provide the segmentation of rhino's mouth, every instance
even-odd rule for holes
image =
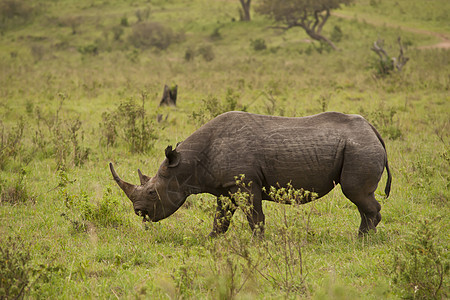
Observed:
[[[147,222],[151,221],[151,220],[147,211],[138,209],[135,210],[136,215],[137,215],[143,218],[142,222]]]

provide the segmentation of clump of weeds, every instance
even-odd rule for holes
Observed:
[[[64,170],[59,170],[58,172],[59,182],[57,188],[58,198],[63,201],[65,209],[60,215],[72,225],[72,229],[76,232],[87,232],[94,227],[117,227],[124,224],[124,220],[118,199],[112,195],[112,191],[110,187],[106,188],[102,197],[99,201],[95,202],[91,200],[91,198],[87,193],[83,191],[77,194],[70,191],[70,187],[76,180],[70,180],[66,171]]]
[[[10,237],[0,237],[0,299],[22,299],[28,295],[33,289],[37,294],[41,285],[49,281],[53,273],[59,272],[63,269],[59,266],[55,266],[51,263],[38,263],[34,262],[30,251],[31,245],[20,238],[8,236]]]
[[[34,203],[35,199],[34,197],[29,195],[24,180],[26,177],[26,171],[22,168],[18,174],[16,179],[9,183],[0,181],[0,203],[8,203],[12,205],[16,205],[17,204],[30,202]]]
[[[119,139],[125,141],[132,153],[146,153],[152,149],[157,138],[151,117],[147,113],[145,107],[145,102],[148,97],[148,93],[142,90],[141,95],[142,105],[139,105],[131,98],[120,103],[118,107],[113,112],[104,112],[102,116],[102,123],[100,123],[101,137],[101,143],[108,147],[117,145]]]
[[[405,241],[399,246],[394,256],[392,277],[394,284],[402,290],[403,296],[409,299],[443,299],[449,297],[448,280],[448,276],[450,268],[450,258],[443,242],[437,239],[439,229],[437,225],[438,219],[432,220],[423,220],[419,221],[414,232],[410,232]]]
[[[90,149],[83,146],[84,136],[84,132],[82,129],[82,123],[78,117],[72,119],[64,118],[62,109],[64,103],[69,97],[63,93],[59,93],[59,105],[55,112],[45,114],[40,108],[36,108],[37,126],[34,137],[32,139],[36,151],[40,151],[45,157],[54,156],[56,160],[57,169],[63,168],[68,163],[74,166],[81,166],[89,159]]]
[[[211,254],[213,262],[211,266],[216,285],[215,291],[219,298],[231,299],[244,291],[253,293],[258,277],[262,279],[276,289],[284,292],[286,298],[299,294],[307,295],[305,260],[302,254],[302,248],[306,245],[309,225],[309,214],[306,214],[299,209],[299,205],[313,200],[317,195],[301,189],[294,189],[290,183],[285,187],[271,187],[269,191],[263,190],[276,202],[282,204],[289,204],[294,207],[281,206],[276,222],[273,226],[277,228],[264,238],[248,231],[247,217],[242,218],[238,215],[233,220],[230,230],[216,242],[212,243],[209,250]],[[244,175],[236,178],[238,190],[229,197],[221,197],[222,205],[227,205],[242,210],[244,216],[248,216],[253,208],[251,204],[252,198],[252,182],[246,181]],[[295,211],[292,216],[286,209]]]
[[[24,132],[24,123],[23,119],[20,119],[17,125],[8,131],[0,120],[0,164],[0,169],[4,169],[7,164],[11,159],[15,159],[22,151],[22,147]]]
[[[223,113],[230,111],[234,111],[238,110],[242,111],[246,111],[247,107],[239,104],[238,101],[240,95],[232,89],[230,87],[227,91],[224,101],[221,101],[217,98],[213,96],[210,96],[202,100],[204,106],[200,109],[192,112],[192,119],[196,124],[201,125]]]

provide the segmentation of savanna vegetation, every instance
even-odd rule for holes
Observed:
[[[429,47],[450,36],[450,1],[362,0],[332,12],[321,32],[341,50],[333,52],[328,44],[311,40],[303,29],[294,27],[286,31],[273,28],[273,20],[255,12],[262,1],[251,2],[251,21],[239,22],[240,1],[191,0],[105,1],[0,0],[0,298],[78,298],[210,299],[253,298],[360,299],[444,299],[450,296],[449,286],[450,106],[449,49]],[[264,240],[253,239],[243,212],[238,210],[226,235],[209,240],[216,200],[208,194],[192,196],[174,215],[157,223],[145,223],[134,214],[131,203],[113,181],[107,164],[112,161],[125,180],[138,183],[138,167],[147,175],[154,175],[164,157],[164,149],[181,141],[214,116],[229,110],[243,110],[255,113],[288,116],[305,116],[328,110],[360,114],[376,126],[385,139],[393,180],[390,198],[384,199],[385,174],[376,195],[382,206],[382,219],[377,232],[358,239],[359,212],[343,195],[338,187],[325,197],[304,205],[263,204],[266,215],[266,235]],[[390,66],[387,71],[371,48],[376,40],[391,57],[398,57],[400,35],[406,63],[400,71]],[[164,86],[178,87],[176,106],[159,106]],[[286,202],[299,192],[288,188],[269,192]],[[248,196],[244,182],[237,199]]]

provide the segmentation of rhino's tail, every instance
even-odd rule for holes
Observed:
[[[386,198],[389,197],[391,187],[392,177],[388,164],[388,161],[386,157],[386,167],[388,178],[386,183],[385,192]]]
[[[390,193],[392,180],[392,176],[389,168],[387,155],[386,148],[384,141],[379,133],[373,125],[369,123],[382,145],[385,150],[386,154],[386,162],[385,167],[387,172],[387,176],[388,176],[385,188],[385,192],[386,198],[388,198]]]

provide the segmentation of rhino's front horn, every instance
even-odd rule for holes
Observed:
[[[129,199],[133,202],[134,202],[132,195],[133,192],[136,188],[136,186],[131,184],[124,181],[119,177],[115,171],[112,163],[109,164],[112,175],[114,179],[119,186],[125,193]]]

